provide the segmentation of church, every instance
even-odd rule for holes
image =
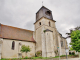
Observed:
[[[38,11],[36,14],[36,21],[34,23],[35,30],[34,31],[26,30],[28,29],[23,29],[15,27],[2,24],[0,24],[0,59],[3,58],[18,58],[22,57],[22,58],[26,56],[29,57],[34,57],[36,54],[36,56],[49,57],[54,57],[60,55],[65,55],[66,53],[65,54],[65,49],[68,49],[68,47],[67,43],[66,38],[62,37],[62,34],[59,33],[55,25],[56,21],[54,20],[52,15],[52,11],[47,8],[44,6],[42,6]],[[31,51],[26,54],[25,52],[23,53],[19,50],[21,50],[21,46],[24,45],[25,45],[30,47]]]

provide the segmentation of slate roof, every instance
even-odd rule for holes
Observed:
[[[33,31],[28,30],[15,27],[5,25],[1,24],[0,25],[0,38],[10,39],[23,41],[35,42],[35,41],[33,37]]]
[[[44,6],[43,6],[37,11],[36,15],[42,8],[44,8],[52,12],[52,11]]]

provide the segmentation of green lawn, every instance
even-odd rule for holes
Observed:
[[[54,57],[31,57],[19,58],[15,58],[11,59],[9,58],[7,59],[3,58],[5,59],[0,59],[1,60],[15,60],[26,59],[50,59],[55,58],[59,58],[59,57],[59,56],[56,56]],[[60,56],[60,57],[65,57],[67,56],[65,55],[64,55]],[[76,57],[78,55],[68,55],[69,56],[75,56]]]

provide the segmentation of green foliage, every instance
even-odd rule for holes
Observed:
[[[72,51],[72,55],[75,55],[74,51],[73,53]]]
[[[75,50],[71,47],[69,47],[71,52],[72,51]]]
[[[42,55],[42,51],[37,51],[36,54],[37,57],[41,57]]]
[[[55,58],[59,58],[59,56],[54,56],[56,57],[52,57]]]
[[[45,33],[46,31],[47,30],[42,31]]]
[[[70,45],[72,45],[73,50],[75,50],[79,52],[80,52],[80,30],[74,30],[76,31],[72,31],[71,36],[71,41]]]
[[[1,59],[0,60],[20,60],[24,58],[3,58]]]
[[[23,59],[52,59],[49,57],[27,57],[27,56]],[[56,58],[58,57],[53,57]]]
[[[42,59],[42,57],[31,57],[31,59]]]
[[[35,57],[37,57],[36,53],[35,52]]]
[[[21,52],[26,52],[26,53],[31,51],[30,47],[28,46],[22,45],[21,50]]]
[[[69,52],[69,55],[75,55],[75,52],[71,52],[73,53]]]
[[[74,57],[78,57],[80,55],[69,55],[67,56]]]
[[[58,57],[60,56],[50,57],[27,57],[27,56],[24,58],[15,58],[9,59],[11,58],[5,59],[7,58],[3,59],[0,59],[1,60],[19,60],[24,59],[22,60],[27,59],[49,59],[56,58],[60,58]],[[78,57],[78,55],[67,55],[70,56]],[[61,55],[60,57],[66,57],[66,55]]]
[[[29,59],[30,58],[26,56],[25,59]]]
[[[42,59],[52,59],[49,57],[42,57]]]
[[[59,57],[65,57],[67,55],[62,55]]]
[[[77,28],[71,29],[70,28],[70,33],[66,33],[68,36],[65,38],[70,38],[71,36],[72,31],[80,30],[80,26],[75,27]]]
[[[7,60],[5,59],[0,59],[1,60]]]

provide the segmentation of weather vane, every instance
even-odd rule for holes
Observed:
[[[42,7],[43,5],[43,0],[42,2]]]

